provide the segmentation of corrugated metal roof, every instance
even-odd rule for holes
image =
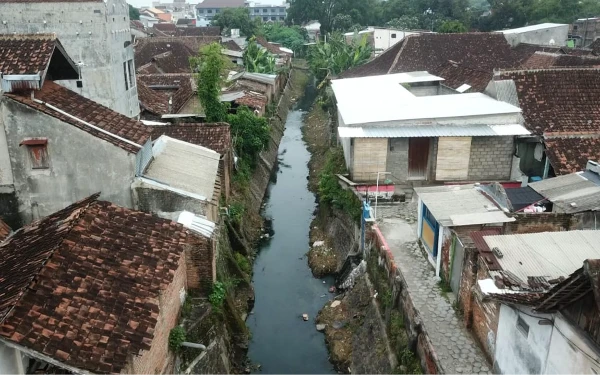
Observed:
[[[514,221],[514,218],[509,217],[501,211],[472,184],[459,185],[434,187],[415,188],[415,192],[435,218],[442,226],[456,226],[478,224],[488,224]]]
[[[362,124],[385,123],[403,121],[436,119],[475,116],[500,115],[514,115],[513,124],[521,110],[515,106],[495,99],[480,93],[457,94],[449,95],[415,96],[402,84],[411,81],[404,78],[411,74],[423,72],[414,72],[356,78],[333,80],[332,86],[336,99],[339,112],[345,125]],[[411,82],[425,82],[438,80],[439,77],[431,76],[427,73],[426,77],[415,76]]]
[[[592,210],[600,210],[600,186],[585,177],[585,172],[575,173],[556,177],[529,184],[531,188],[552,202],[559,210],[554,211],[570,213],[580,212]]]
[[[211,238],[215,228],[216,224],[208,219],[204,216],[198,215],[188,211],[182,211],[179,216],[177,222],[183,225],[187,228],[208,238]]]
[[[223,102],[230,102],[240,98],[244,97],[245,95],[244,91],[237,91],[239,92],[224,93],[220,95],[220,101]]]
[[[501,125],[486,125],[480,124],[478,125],[421,125],[390,127],[338,127],[338,133],[341,138],[393,138],[416,137],[464,136],[495,136],[518,135],[526,135],[531,133],[521,125],[517,124]]]
[[[555,279],[561,276],[567,277],[581,267],[584,260],[600,258],[600,231],[581,231],[547,232],[538,233],[490,236],[485,236],[484,240],[491,249],[497,247],[504,255],[497,259],[503,270],[510,271],[526,283],[529,277],[544,277],[548,279]]]
[[[217,177],[220,155],[216,152],[207,148],[189,143],[165,136],[160,136],[153,146],[153,159],[148,166],[143,176],[154,180],[159,183],[199,196],[204,197],[208,200],[212,199],[215,184]]]

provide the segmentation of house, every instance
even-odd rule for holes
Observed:
[[[287,14],[287,7],[285,3],[277,4],[263,4],[254,2],[250,2],[248,8],[251,19],[258,19],[264,22],[284,22]]]
[[[174,125],[157,126],[153,127],[152,138],[157,139],[163,135],[196,145],[201,146],[216,152],[221,156],[219,162],[219,173],[222,178],[220,185],[223,187],[225,199],[229,199],[231,178],[233,174],[234,156],[230,128],[229,124],[223,123],[179,123]]]
[[[408,35],[418,34],[419,32],[397,30],[393,29],[378,27],[372,27],[370,26],[363,30],[356,32],[348,32],[344,34],[346,43],[352,43],[357,37],[360,42],[365,36],[373,51],[374,56],[377,56],[405,38]]]
[[[61,7],[54,2],[39,0],[26,1],[9,0],[1,2],[3,14],[11,14],[10,18],[3,21],[1,33],[6,34],[31,34],[56,33],[66,52],[77,65],[79,80],[54,80],[70,90],[128,117],[135,117],[140,113],[135,82],[135,70],[133,46],[131,44],[130,21],[127,3],[116,0],[101,2],[94,0],[84,0],[78,1],[66,0]],[[65,12],[63,7],[77,7],[76,11]]]
[[[143,14],[140,14],[140,21],[144,26],[144,27],[149,29],[151,28],[160,21],[159,19],[152,16],[147,15]]]
[[[13,228],[19,228],[24,224],[52,213],[99,190],[103,191],[103,198],[125,207],[132,207],[130,185],[135,173],[136,155],[142,146],[150,137],[150,130],[141,123],[108,108],[54,82],[53,79],[71,79],[77,75],[77,70],[56,39],[39,35],[22,35],[15,38],[0,38],[0,49],[6,52],[1,54],[0,65],[5,78],[2,85],[6,90],[0,99],[0,196],[2,218]],[[12,48],[15,42],[20,48]]]
[[[597,261],[600,254],[600,231],[570,231],[562,232],[496,236],[484,236],[485,241],[495,255],[502,270],[492,272],[492,278],[479,280],[478,287],[484,296],[499,304],[494,344],[494,367],[497,373],[525,373],[529,374],[550,373],[593,373],[597,371],[600,352],[598,337],[598,306],[595,297],[595,288],[598,280]]]
[[[442,269],[448,275],[450,249],[449,245],[452,238],[451,230],[472,231],[481,230],[489,228],[494,229],[502,228],[503,224],[516,221],[503,210],[483,191],[479,185],[471,184],[449,185],[434,187],[426,187],[414,188],[418,198],[418,238],[428,253],[428,259],[436,269],[436,275],[439,276]]]
[[[153,32],[154,36],[163,37],[186,36],[220,36],[220,27],[180,27],[174,24],[170,23],[160,23],[154,25],[152,32]],[[193,19],[189,20],[184,21],[196,21]]]
[[[0,298],[0,369],[4,373],[22,374],[42,373],[171,373],[174,369],[174,355],[168,348],[169,333],[177,324],[182,305],[189,289],[201,290],[214,281],[215,255],[206,237],[175,222],[99,200],[96,193],[21,229],[0,243],[0,288],[3,292]]]
[[[202,47],[215,42],[219,43],[221,39],[219,36],[177,36],[173,37],[161,37],[145,38],[137,40],[135,47],[135,59],[138,74],[159,74],[182,73],[193,73],[189,62],[190,57],[196,56]]]
[[[160,23],[161,22],[172,23],[172,14],[166,11],[153,7],[153,8],[144,9],[140,11],[140,13],[158,19]]]
[[[312,20],[302,25],[302,29],[303,28],[307,31],[308,37],[310,42],[314,42],[319,38],[321,25],[319,21],[317,20]]]
[[[197,89],[196,78],[190,73],[176,73],[172,74],[138,74],[138,81],[140,104],[142,111],[141,118],[147,120],[158,120],[169,117],[170,114],[185,114],[199,116],[203,116],[203,110],[196,95]]]
[[[264,95],[267,99],[267,104],[274,102],[278,99],[280,93],[284,88],[286,84],[285,74],[276,74],[253,73],[245,72],[233,72],[230,76],[227,81],[229,85],[228,91],[238,90],[236,91],[252,91]]]
[[[212,222],[218,221],[220,199],[221,195],[221,178],[219,171],[220,154],[210,149],[163,135],[152,144],[148,144],[141,152],[137,175],[131,185],[134,207],[145,212],[153,212],[160,216],[174,220],[185,210],[205,217]]]
[[[585,169],[588,160],[600,160],[600,124],[599,120],[600,105],[596,99],[600,94],[600,77],[596,68],[574,68],[570,69],[554,68],[553,69],[504,71],[496,73],[485,92],[498,99],[519,106],[522,111],[522,123],[532,134],[518,137],[516,141],[516,155],[519,159],[519,168],[522,173],[535,179],[544,178],[572,173]]]
[[[293,51],[282,46],[276,43],[269,42],[263,37],[259,36],[255,37],[256,43],[260,46],[265,49],[271,54],[276,57],[276,66],[291,66],[291,58],[293,55]]]
[[[205,0],[196,5],[196,19],[199,21],[204,21],[210,23],[211,20],[225,8],[241,8],[246,7],[245,0]]]
[[[581,47],[589,47],[597,40],[600,35],[600,18],[596,17],[591,18],[585,18],[577,19],[571,26],[570,34],[570,38],[574,39],[576,46]]]
[[[508,180],[511,174],[514,135],[530,133],[518,123],[519,108],[480,93],[455,93],[441,85],[443,79],[427,72],[410,72],[360,78],[332,80],[332,87],[338,108],[338,134],[351,180],[359,182],[375,182],[379,173],[385,172],[395,184],[406,186],[417,184],[447,181],[475,181]]]
[[[513,47],[521,43],[525,43],[537,45],[562,46],[566,46],[569,30],[569,24],[543,23],[542,24],[532,25],[517,28],[498,31],[504,35],[508,42]]]

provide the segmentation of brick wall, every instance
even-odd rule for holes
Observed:
[[[471,241],[463,240],[463,237],[461,237],[464,247],[465,254],[459,291],[458,296],[458,305],[462,308],[464,321],[465,326],[469,328],[472,326],[472,309],[473,297],[472,290],[476,280],[478,252]]]
[[[430,147],[431,149],[429,159],[429,171],[428,180],[431,181],[435,181],[435,179],[437,168],[437,158],[438,142],[438,138],[431,138],[430,141]]]
[[[185,252],[185,256],[187,279],[187,284],[190,289],[198,289],[205,292],[209,291],[212,284],[216,279],[216,241],[217,235],[213,233],[213,238],[209,240],[198,236],[197,240],[192,244],[187,246]]]
[[[447,238],[444,238],[444,242],[442,243],[441,256],[442,256],[440,274],[441,278],[450,283],[451,277],[451,271],[452,259],[453,255],[450,251],[452,243],[452,238],[457,235],[462,239],[465,238],[469,238],[469,233],[476,231],[482,230],[483,226],[479,225],[472,225],[466,226],[456,227],[452,228],[451,236]],[[462,260],[459,259],[454,259],[454,262],[458,262]]]
[[[472,329],[475,336],[479,342],[489,360],[493,362],[495,346],[495,339],[498,326],[500,304],[492,300],[484,299],[477,285],[473,288],[472,323]],[[477,280],[481,280],[491,278],[484,260],[479,256],[477,262]]]
[[[180,293],[182,289],[187,289],[186,282],[186,261],[184,256],[180,256],[179,265],[176,271],[172,282],[166,289],[160,292],[159,297],[159,311],[156,325],[154,328],[154,336],[150,350],[142,352],[140,356],[134,357],[123,370],[122,373],[135,374],[152,374],[173,373],[174,367],[174,355],[169,351],[168,344],[168,339],[171,329],[177,325],[181,306]]]
[[[468,179],[474,181],[479,180],[483,181],[488,180],[508,180],[510,176],[514,143],[513,137],[472,137],[469,166]]]
[[[518,213],[514,215],[516,221],[505,224],[504,231],[505,234],[511,234],[534,233],[549,231],[550,232],[570,230],[575,229],[577,225],[577,221],[573,214],[555,213]]]

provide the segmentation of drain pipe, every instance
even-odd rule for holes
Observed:
[[[54,106],[48,103],[33,97],[32,94],[32,100],[36,103],[43,105],[61,114],[81,123],[93,129],[116,139],[139,148],[140,148],[141,150],[142,146],[129,140],[116,135],[103,129],[89,123]]]
[[[206,346],[202,344],[193,343],[189,342],[182,342],[181,345],[182,346],[198,349],[205,351],[207,350]]]

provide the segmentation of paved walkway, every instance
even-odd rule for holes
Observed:
[[[462,320],[458,318],[448,298],[444,296],[435,278],[434,269],[423,255],[417,242],[416,205],[412,203],[406,203],[398,206],[378,207],[378,225],[390,248],[397,266],[405,278],[412,300],[422,319],[425,330],[428,334],[434,346],[437,355],[446,374],[461,373],[489,373],[490,367],[482,352],[467,329],[463,325]]]

